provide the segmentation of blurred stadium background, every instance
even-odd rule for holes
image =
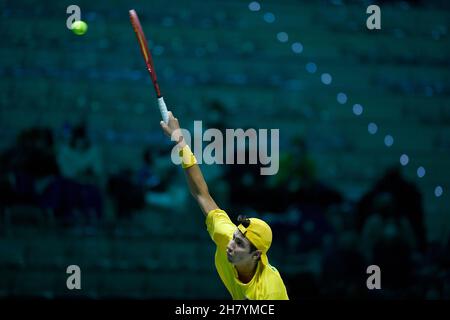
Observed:
[[[448,299],[450,295],[449,205],[450,157],[450,49],[449,35],[450,7],[447,1],[378,1],[382,11],[382,30],[368,31],[366,25],[368,1],[321,0],[317,1],[162,1],[78,1],[82,18],[90,26],[85,36],[76,36],[66,28],[66,9],[72,1],[1,1],[0,136],[1,165],[0,292],[1,297],[67,298],[198,299],[230,298],[214,269],[214,247],[207,234],[201,212],[189,196],[181,170],[170,162],[170,144],[160,131],[155,95],[128,18],[128,9],[137,10],[153,54],[160,83],[168,104],[185,127],[192,128],[192,120],[203,120],[205,126],[219,128],[280,128],[280,173],[271,177],[259,176],[257,166],[202,166],[214,198],[233,218],[242,213],[264,217],[274,228],[274,242],[268,257],[284,277],[291,299],[336,297],[385,299],[396,298]],[[366,269],[372,263],[382,267],[382,291],[368,291]],[[66,268],[73,263],[82,269],[82,291],[66,289]]]

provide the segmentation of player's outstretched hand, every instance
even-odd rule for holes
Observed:
[[[179,124],[178,119],[174,117],[171,111],[168,112],[169,119],[167,124],[162,121],[160,123],[161,127],[163,131],[167,136],[171,137],[172,140],[177,142],[178,143],[182,143],[183,141],[183,137]]]

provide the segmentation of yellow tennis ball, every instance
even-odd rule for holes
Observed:
[[[82,20],[78,20],[73,23],[71,27],[72,27],[72,31],[77,35],[82,35],[86,33],[88,28],[88,25],[83,21]]]

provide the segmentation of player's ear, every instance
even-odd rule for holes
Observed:
[[[256,250],[253,254],[253,259],[256,261],[260,259],[262,252],[261,250]]]

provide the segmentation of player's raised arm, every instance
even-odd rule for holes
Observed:
[[[212,210],[217,209],[217,205],[209,193],[208,187],[194,156],[185,141],[180,128],[177,117],[176,119],[170,111],[169,113],[169,119],[167,124],[161,121],[160,124],[165,134],[172,138],[172,140],[177,141],[177,146],[182,158],[182,163],[188,184],[190,192],[198,203],[205,216]]]

